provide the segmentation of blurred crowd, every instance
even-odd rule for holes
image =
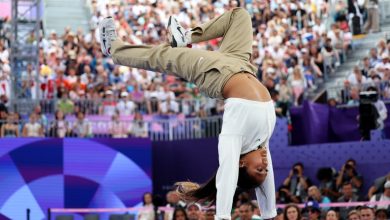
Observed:
[[[39,44],[39,69],[29,64],[26,71],[21,74],[18,91],[15,98],[38,98],[50,103],[51,107],[65,104],[69,107],[64,114],[82,111],[88,114],[102,114],[113,115],[117,109],[123,114],[139,111],[146,114],[182,112],[186,115],[199,116],[218,114],[224,106],[216,100],[207,100],[193,84],[168,74],[114,65],[112,59],[103,56],[100,49],[97,25],[106,16],[113,16],[116,20],[119,37],[123,40],[132,44],[150,44],[154,45],[166,42],[167,38],[165,29],[169,15],[175,15],[185,28],[191,28],[197,24],[205,22],[235,7],[245,7],[252,16],[253,28],[253,63],[259,67],[258,78],[267,86],[276,102],[278,115],[282,116],[287,114],[287,109],[291,106],[300,104],[305,97],[307,91],[313,90],[345,60],[346,51],[350,48],[352,38],[350,16],[356,14],[362,15],[362,21],[368,8],[361,4],[359,13],[351,11],[350,2],[339,0],[334,2],[336,9],[330,14],[330,1],[320,0],[260,0],[246,1],[224,0],[207,1],[203,0],[191,1],[148,1],[122,0],[112,1],[94,0],[91,4],[92,16],[90,22],[90,30],[78,29],[75,33],[68,27],[61,36],[50,29],[38,36],[31,32],[26,41],[33,44]],[[12,80],[9,65],[9,36],[2,33],[0,42],[0,95],[5,95],[10,98]],[[192,47],[210,50],[217,50],[220,39],[198,44]],[[10,24],[9,19],[5,19],[1,23],[2,32],[7,34]]]
[[[359,201],[382,202],[390,202],[390,172],[384,176],[378,177],[370,187],[368,191],[363,191],[364,177],[357,169],[356,160],[348,159],[338,172],[333,168],[323,168],[319,169],[316,176],[318,184],[314,185],[312,180],[305,175],[303,163],[298,163],[294,164],[289,174],[276,194],[278,204],[284,204],[284,208],[278,208],[276,219],[285,220],[317,220],[321,219],[328,220],[385,220],[390,219],[390,205],[386,204],[369,204],[357,206],[352,205],[341,207],[327,207],[326,204],[333,203],[342,203],[346,204]],[[166,196],[166,203],[162,203],[162,198],[158,196],[154,196],[150,193],[145,194],[143,200],[143,207],[148,208],[138,214],[138,219],[153,220],[157,216],[162,216],[157,219],[172,220],[195,220],[214,219],[215,209],[213,206],[201,206],[197,203],[191,203],[186,205],[178,196],[175,191],[169,191]],[[258,208],[257,201],[253,199],[252,192],[238,191],[234,200],[231,219],[236,220],[248,220],[261,219],[261,210]],[[174,208],[174,210],[164,209],[157,209],[165,204],[168,207]],[[297,205],[302,203],[302,207]]]

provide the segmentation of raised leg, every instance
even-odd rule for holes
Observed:
[[[196,43],[218,38],[223,37],[220,47],[220,52],[248,61],[252,54],[253,31],[252,26],[251,17],[245,9],[241,8],[236,8],[232,10],[227,12],[226,12],[220,16],[213,19],[208,22],[198,26],[192,29],[192,34],[191,39],[192,43]]]

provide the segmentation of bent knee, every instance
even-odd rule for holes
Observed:
[[[239,16],[246,17],[250,19],[251,19],[251,17],[247,10],[241,7],[237,7],[233,9],[233,13],[238,15]]]

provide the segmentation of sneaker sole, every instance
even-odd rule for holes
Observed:
[[[111,19],[113,18],[111,17],[106,17],[108,18],[104,18],[99,25],[99,29],[101,40],[100,38],[101,49],[103,54],[107,56],[109,56],[110,55],[108,51],[109,48],[106,48],[105,41],[106,41],[102,36],[106,34],[105,28],[106,24],[110,18]]]

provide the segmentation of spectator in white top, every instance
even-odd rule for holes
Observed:
[[[126,92],[122,92],[121,95],[121,100],[118,102],[116,107],[120,114],[121,115],[130,115],[134,114],[135,109],[136,107],[135,103],[131,100],[131,96],[130,94]]]
[[[385,70],[389,63],[390,59],[389,55],[387,54],[389,53],[383,53],[381,57],[382,61],[377,63],[374,68],[375,68],[375,69],[382,79],[383,79],[383,78],[385,71]]]
[[[85,114],[81,111],[80,110],[77,114],[77,121],[74,123],[72,131],[74,136],[82,138],[91,137],[92,137],[92,128],[90,124],[86,118],[85,120]]]
[[[85,65],[84,68],[84,72],[81,76],[80,79],[81,77],[81,83],[86,84],[84,85],[88,85],[89,82],[90,84],[90,80],[88,79],[93,79],[94,77],[91,71],[91,67],[89,65]]]
[[[179,111],[179,105],[175,100],[171,100],[170,96],[169,98],[168,96],[167,99],[160,104],[159,113],[163,115],[168,114],[177,114]]]
[[[24,125],[23,130],[23,137],[43,137],[43,127],[38,121],[37,115],[34,112],[30,114],[29,122]]]
[[[387,180],[384,185],[384,191],[383,193],[379,193],[375,194],[370,198],[370,202],[389,202],[390,200],[390,180]],[[390,205],[377,205],[376,209],[385,209],[390,210]]]
[[[348,76],[347,81],[351,86],[363,84],[370,82],[370,79],[368,79],[363,75],[361,70],[360,70],[359,66],[355,66],[352,73]]]
[[[68,71],[68,76],[66,77],[66,81],[67,80],[70,85],[71,83],[71,85],[76,83],[77,81],[76,69],[74,67],[70,67]]]

